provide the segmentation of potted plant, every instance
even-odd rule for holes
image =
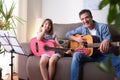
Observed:
[[[100,10],[104,8],[105,6],[109,5],[109,10],[107,11],[109,11],[107,19],[107,21],[109,25],[113,23],[114,21],[115,25],[115,29],[120,33],[120,0],[102,0],[100,4],[99,3],[99,8]],[[113,72],[112,64],[111,59],[109,56],[107,59],[107,63],[106,64],[102,63],[102,62],[97,64],[98,67],[101,71],[114,75]],[[114,80],[120,80],[120,79],[118,79],[115,75]]]
[[[104,8],[105,6],[109,5],[109,11],[107,19],[108,24],[110,24],[114,22],[115,23],[115,27],[118,32],[120,32],[120,0],[102,0],[100,4],[99,3],[99,8],[100,10]]]
[[[11,4],[10,8],[8,9],[4,1],[5,0],[0,0],[0,30],[13,30],[16,36],[15,28],[16,30],[16,23],[15,22],[17,21],[21,23],[24,21],[24,20],[18,17],[13,14],[15,9],[15,3],[14,2],[12,3]],[[5,52],[2,48],[0,44],[0,53],[4,53]]]

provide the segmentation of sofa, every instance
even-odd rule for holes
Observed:
[[[24,50],[26,55],[30,55],[29,56],[19,55],[18,58],[18,75],[20,80],[43,80],[41,74],[39,67],[39,61],[40,57],[34,56],[31,51],[30,46],[30,40],[29,42],[21,43],[21,45]],[[114,75],[109,74],[102,71],[96,66],[96,62],[88,62],[83,65],[82,74],[79,74],[83,77],[82,78],[81,80],[114,80]],[[54,80],[70,80],[70,71],[72,56],[70,55],[64,55],[63,57],[59,59],[56,65],[56,72],[54,78]],[[83,24],[79,23],[62,24],[54,23],[54,31],[57,35],[62,46],[67,47],[69,47],[69,39],[68,41],[65,37],[66,32],[71,30]],[[120,34],[116,32],[114,25],[110,25],[110,31],[112,35],[113,41],[120,41]],[[113,48],[114,53],[118,56],[119,54],[119,47],[114,47],[116,48]]]

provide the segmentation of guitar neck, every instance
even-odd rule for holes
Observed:
[[[60,48],[50,47],[46,45],[45,44],[44,49],[47,51],[53,51],[64,52],[70,49],[66,48]]]
[[[63,52],[68,50],[70,49],[62,48],[56,48],[50,47],[49,50],[51,50],[61,52],[62,51]]]
[[[90,48],[88,47],[92,47],[96,48],[100,46],[100,43],[89,43],[85,46],[87,47]],[[119,47],[120,46],[120,42],[112,42],[111,41],[110,46],[116,47],[114,46]]]

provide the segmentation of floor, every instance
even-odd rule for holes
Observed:
[[[3,78],[3,80],[11,80],[11,76],[9,72],[8,74],[6,74]],[[18,80],[18,74],[14,72],[13,75],[13,80]]]

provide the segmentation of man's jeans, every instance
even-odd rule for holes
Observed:
[[[100,61],[105,63],[106,60],[109,55],[111,58],[113,68],[114,66],[115,68],[117,77],[120,78],[120,57],[116,56],[113,54],[109,54],[109,53],[98,58],[93,58],[85,55],[78,52],[75,52],[73,55],[71,67],[71,80],[80,80],[81,79],[80,75],[82,74],[81,71],[82,64],[85,62],[96,62],[94,61],[99,62],[100,62]]]

